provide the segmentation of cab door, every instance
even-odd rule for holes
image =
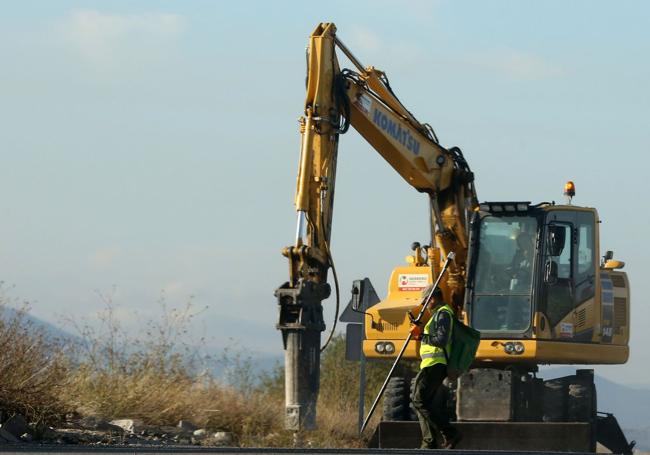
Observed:
[[[539,309],[546,315],[550,329],[551,338],[569,341],[590,341],[593,334],[593,305],[596,287],[596,268],[595,217],[590,211],[577,211],[560,210],[549,212],[547,218],[544,252],[545,252],[544,276]]]
[[[599,279],[598,272],[597,230],[595,213],[591,211],[577,211],[575,215],[575,266],[574,277],[575,299],[574,322],[574,334],[572,338],[575,341],[586,342],[591,341],[594,335],[594,323],[596,316],[597,303],[595,298]]]
[[[575,255],[573,244],[573,237],[575,230],[575,220],[572,212],[562,211],[548,213],[544,239],[544,276],[541,295],[540,309],[545,315],[549,325],[551,338],[570,338],[573,334],[573,324],[566,321],[567,317],[572,314],[575,307],[574,267]]]

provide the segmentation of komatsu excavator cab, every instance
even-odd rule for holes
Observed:
[[[611,259],[611,251],[599,262],[599,221],[596,209],[548,203],[532,205],[528,202],[492,202],[481,204],[470,226],[468,257],[468,270],[463,308],[465,322],[481,332],[482,339],[476,359],[478,365],[503,366],[516,364],[520,370],[534,371],[542,364],[620,364],[627,362],[629,354],[629,289],[627,275],[619,270],[625,263]],[[419,306],[422,290],[436,278],[431,264],[438,264],[438,258],[426,257],[436,250],[413,245],[414,254],[409,257],[409,264],[395,268],[389,281],[387,297],[369,309],[363,346],[366,357],[383,358],[400,350],[409,327],[408,312]],[[411,342],[405,351],[406,358],[418,359],[418,343]],[[377,347],[386,343],[394,346],[389,353]]]
[[[482,203],[470,233],[470,267],[464,306],[469,324],[481,332],[483,339],[476,360],[501,363],[615,364],[626,363],[629,353],[629,291],[625,273],[599,266],[598,215],[595,209],[568,205],[540,204],[533,206],[526,202]]]

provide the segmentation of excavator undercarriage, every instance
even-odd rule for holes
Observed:
[[[509,369],[476,368],[461,376],[456,384],[447,384],[445,391],[453,424],[463,436],[456,448],[470,450],[543,451],[562,452],[595,452],[598,444],[616,453],[631,454],[635,443],[627,441],[615,417],[611,414],[597,412],[595,387],[593,381],[593,370],[577,370],[575,375],[545,381],[532,374]],[[392,384],[384,398],[384,414],[370,440],[369,446],[380,448],[419,448],[421,440],[420,427],[410,406],[408,390],[401,385],[411,382],[402,378],[393,378]]]

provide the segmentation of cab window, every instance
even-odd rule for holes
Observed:
[[[594,295],[595,289],[596,254],[595,247],[595,221],[593,213],[587,213],[576,213],[577,249],[577,259],[575,285],[576,287],[576,305],[580,304]]]
[[[574,308],[573,289],[573,272],[574,258],[572,240],[573,224],[563,220],[560,222],[555,222],[551,224],[555,229],[564,230],[565,243],[564,247],[558,256],[551,256],[548,248],[547,253],[549,259],[557,264],[557,278],[555,282],[547,284],[546,293],[546,313],[550,323],[554,325],[564,318]]]
[[[565,231],[564,237],[566,242],[561,254],[557,257],[558,273],[558,279],[565,280],[570,280],[572,276],[572,250],[571,246],[572,230],[572,226],[569,224],[557,224],[556,226],[560,229]]]

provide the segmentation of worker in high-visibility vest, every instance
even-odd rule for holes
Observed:
[[[453,448],[460,438],[459,432],[450,425],[446,405],[446,395],[441,387],[447,375],[447,359],[452,347],[452,336],[454,311],[443,299],[443,292],[439,289],[435,289],[429,304],[432,316],[422,330],[420,326],[415,325],[411,330],[416,339],[421,338],[420,353],[421,361],[420,370],[416,378],[411,399],[418,416],[422,434],[422,443],[421,448],[428,449],[442,448],[447,449]]]

